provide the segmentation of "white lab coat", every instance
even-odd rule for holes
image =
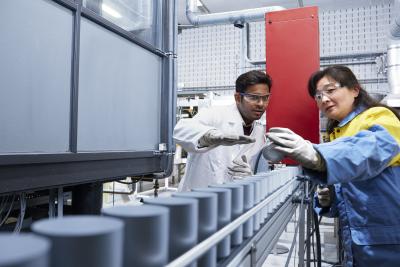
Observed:
[[[213,107],[202,110],[191,119],[183,119],[179,121],[174,130],[173,136],[175,141],[185,149],[188,153],[185,173],[179,185],[178,191],[187,191],[193,188],[206,187],[211,184],[220,184],[228,181],[232,181],[232,177],[228,173],[227,167],[232,165],[232,160],[245,154],[254,172],[257,156],[261,149],[265,144],[265,127],[259,122],[254,122],[252,132],[250,136],[255,138],[256,143],[228,146],[216,146],[201,148],[198,147],[198,140],[208,131],[212,129],[217,129],[228,134],[232,134],[243,135],[243,120],[235,104],[228,106]]]

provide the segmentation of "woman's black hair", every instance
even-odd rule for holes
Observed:
[[[257,70],[253,70],[242,74],[237,78],[236,83],[236,92],[241,93],[245,93],[248,87],[253,85],[260,84],[267,84],[270,91],[271,91],[272,81],[270,76],[266,73],[262,71]]]
[[[314,98],[317,90],[317,83],[325,76],[329,77],[340,83],[340,86],[349,88],[350,89],[358,89],[359,93],[355,100],[354,104],[354,108],[361,106],[368,108],[375,107],[384,107],[392,111],[400,121],[400,116],[396,110],[386,105],[380,103],[371,97],[366,90],[362,88],[359,82],[354,74],[348,67],[340,65],[335,65],[326,68],[322,70],[316,72],[312,74],[308,82],[308,91],[310,96]],[[328,119],[327,127],[327,131],[329,134],[333,132],[334,128],[339,124],[339,121]]]

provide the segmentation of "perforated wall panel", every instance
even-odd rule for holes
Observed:
[[[241,65],[241,30],[231,25],[219,25],[183,30],[178,39],[178,87],[185,88],[200,88],[213,90],[222,87],[229,87],[233,88],[235,79],[239,74],[252,69],[265,69],[264,65],[255,66],[248,63]],[[328,64],[346,63],[358,54],[363,53],[385,53],[387,45],[387,36],[390,24],[392,22],[393,0],[374,0],[372,5],[346,8],[334,7],[337,9],[322,9],[319,13],[320,43],[320,57],[348,55],[347,59],[325,61],[321,63]],[[372,93],[384,94],[388,93],[388,88],[385,74],[378,74],[377,67],[373,58],[366,58],[369,63],[355,64],[348,65],[363,83],[365,88]],[[249,58],[253,60],[265,59],[265,28],[264,21],[250,23],[249,34]]]

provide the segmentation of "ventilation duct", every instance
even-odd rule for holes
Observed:
[[[389,87],[390,91],[389,95],[384,98],[383,102],[389,106],[400,108],[400,0],[395,0],[394,7],[394,21],[391,27],[389,37],[389,43],[387,53],[387,71]]]
[[[213,25],[222,24],[233,24],[236,26],[243,27],[244,22],[258,21],[264,19],[266,13],[273,11],[278,11],[286,9],[284,7],[278,6],[265,7],[261,8],[249,9],[228,12],[214,13],[210,14],[200,15],[196,13],[197,7],[197,0],[186,0],[186,15],[188,20],[192,25],[197,26]]]

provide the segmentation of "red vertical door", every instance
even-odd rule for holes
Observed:
[[[317,7],[308,7],[267,13],[266,15],[266,66],[267,72],[271,75],[273,83],[271,92],[271,96],[267,110],[267,130],[272,127],[284,127],[289,128],[306,139],[314,143],[319,143],[319,112],[315,102],[308,94],[307,86],[308,80],[311,74],[319,69],[319,42],[318,11]],[[285,161],[289,164],[295,162],[291,161]]]

